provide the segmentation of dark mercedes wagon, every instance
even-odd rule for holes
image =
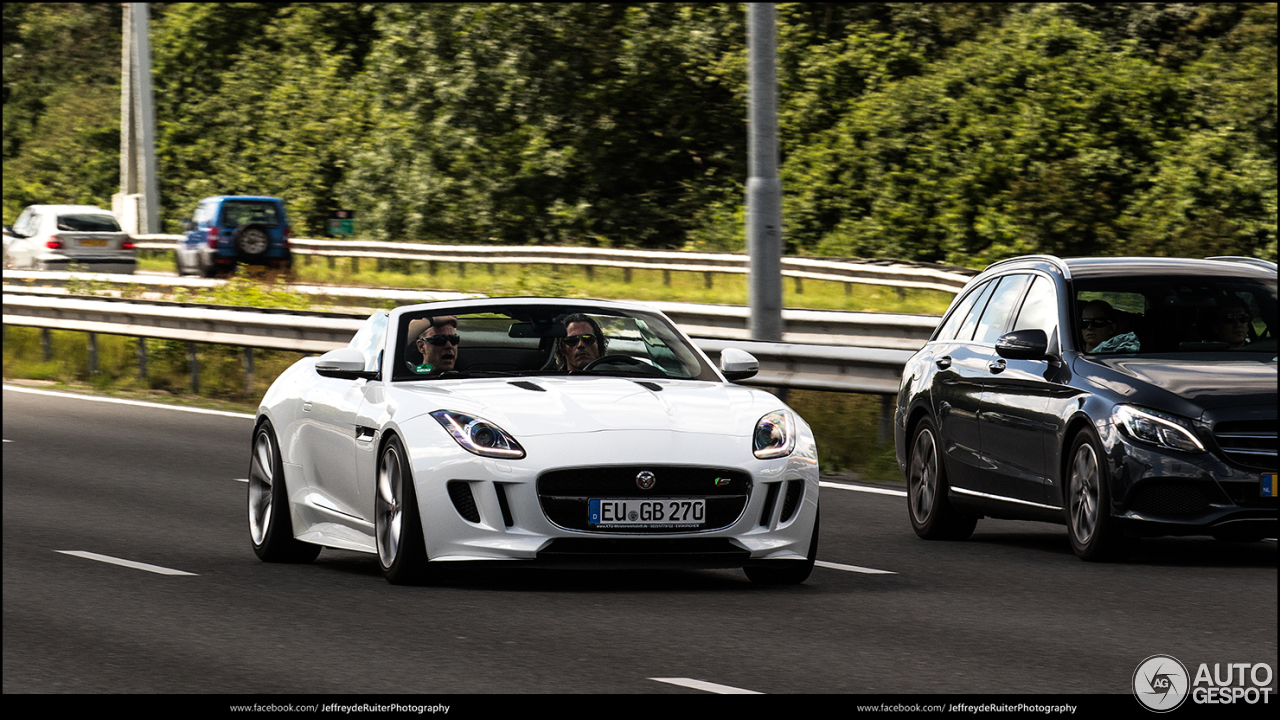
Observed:
[[[908,482],[909,518],[917,534],[925,539],[964,539],[983,516],[1065,523],[1073,550],[1085,560],[1118,559],[1141,536],[1206,534],[1223,539],[1254,540],[1277,535],[1277,265],[1253,258],[1064,258],[1028,256],[995,263],[972,280],[954,301],[928,343],[905,364],[895,419],[896,458]]]

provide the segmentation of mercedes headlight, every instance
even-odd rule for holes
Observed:
[[[511,435],[490,422],[461,413],[447,410],[441,410],[430,413],[462,447],[468,451],[481,456],[508,459],[517,459],[525,457],[525,451]]]
[[[767,459],[787,456],[793,451],[796,443],[795,430],[795,423],[789,412],[780,410],[765,415],[758,420],[753,435],[753,451],[756,458]]]
[[[1205,449],[1192,430],[1190,421],[1172,414],[1131,405],[1117,405],[1113,411],[1113,421],[1130,437],[1136,440],[1164,448],[1194,453],[1204,453]]]

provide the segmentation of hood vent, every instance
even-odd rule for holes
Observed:
[[[514,386],[531,391],[546,392],[546,389],[530,381],[514,381],[509,383]]]

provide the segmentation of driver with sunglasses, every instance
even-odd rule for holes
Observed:
[[[607,348],[607,340],[596,321],[586,314],[576,313],[568,316],[564,319],[566,330],[566,337],[559,340],[556,345],[555,360],[557,369],[566,370],[571,373],[580,372],[591,362],[605,355]]]
[[[1080,325],[1085,352],[1096,353],[1122,353],[1137,352],[1140,348],[1139,338],[1132,332],[1123,332],[1118,322],[1119,313],[1106,301],[1096,300],[1082,305]]]
[[[458,320],[456,316],[438,316],[425,318],[413,321],[409,328],[410,336],[416,336],[416,345],[423,358],[423,363],[415,367],[414,371],[420,374],[436,374],[454,370],[457,359],[460,337],[457,333]]]

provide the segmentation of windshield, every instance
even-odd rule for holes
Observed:
[[[1076,342],[1083,352],[1097,354],[1127,354],[1241,352],[1276,353],[1277,288],[1275,280],[1267,282],[1249,278],[1206,278],[1183,276],[1088,279],[1077,281],[1073,323]]]
[[[395,341],[402,350],[393,367],[393,381],[447,379],[463,377],[563,375],[612,375],[641,378],[719,380],[713,371],[666,320],[655,314],[586,305],[507,305],[498,302],[481,307],[471,306],[457,312],[441,309],[401,315]]]

